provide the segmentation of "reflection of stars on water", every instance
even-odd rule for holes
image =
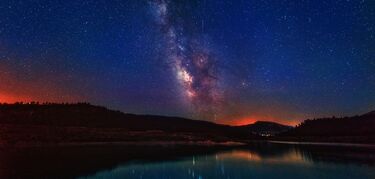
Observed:
[[[221,168],[220,166],[222,175],[226,174],[225,173],[225,167],[223,163],[221,163]]]

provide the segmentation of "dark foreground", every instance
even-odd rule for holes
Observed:
[[[258,122],[253,124],[242,126],[232,126],[197,120],[174,117],[147,115],[134,115],[108,109],[104,107],[90,105],[86,103],[70,104],[39,104],[35,103],[25,104],[18,103],[16,104],[0,104],[0,145],[14,146],[31,145],[52,145],[68,143],[133,142],[147,142],[164,141],[187,142],[200,142],[204,141],[221,142],[233,141],[240,142],[248,142],[264,140],[311,142],[348,143],[375,144],[375,111],[358,116],[338,118],[324,118],[320,119],[306,120],[296,127],[285,126],[280,124],[267,122]],[[275,137],[263,137],[269,135]]]
[[[151,146],[115,144],[107,145],[83,145],[52,147],[34,147],[0,148],[0,178],[75,178],[80,177],[87,178],[276,178],[319,178],[375,178],[375,148],[369,147],[327,146],[274,144],[261,142],[241,146],[223,145],[163,145]]]

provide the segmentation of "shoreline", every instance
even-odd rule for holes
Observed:
[[[137,142],[131,141],[125,141],[121,142],[73,142],[51,143],[29,143],[25,142],[14,144],[0,144],[0,149],[13,148],[17,148],[40,147],[53,147],[86,146],[84,147],[91,146],[132,146],[136,147],[137,146],[162,147],[188,146],[207,147],[235,147],[246,146],[247,143],[231,141],[224,142],[204,141],[141,141]]]
[[[341,142],[343,143],[337,142],[308,142],[290,141],[282,141],[270,140],[266,142],[277,144],[281,144],[298,145],[308,145],[325,146],[331,146],[348,147],[360,147],[371,148],[375,148],[375,144],[371,144],[355,143],[349,143]]]
[[[108,142],[71,142],[49,143],[44,143],[22,142],[14,144],[0,144],[0,149],[18,148],[41,147],[77,147],[82,146],[86,147],[107,146],[122,146],[137,147],[141,146],[150,147],[178,147],[182,146],[197,147],[242,147],[256,143],[282,144],[291,145],[302,145],[316,146],[345,147],[368,148],[375,148],[375,144],[356,143],[334,142],[311,142],[289,141],[267,140],[255,140],[243,142],[231,141],[222,142],[218,142],[207,140],[205,141],[130,141]]]

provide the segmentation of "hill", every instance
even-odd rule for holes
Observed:
[[[330,118],[312,119],[308,119],[303,122],[296,127],[286,132],[280,134],[279,137],[284,139],[288,138],[293,140],[312,141],[337,142],[371,143],[375,143],[375,112],[371,112],[363,115],[348,117],[338,118],[334,117]]]
[[[370,112],[369,112],[363,115],[364,116],[375,116],[375,110]]]
[[[217,124],[211,122],[187,119],[183,118],[148,115],[143,115],[127,114],[119,111],[115,111],[99,106],[95,106],[85,103],[77,104],[0,104],[0,131],[1,135],[0,138],[2,142],[11,143],[47,142],[52,143],[63,142],[93,142],[154,141],[218,141],[222,142],[229,141],[246,140],[257,137],[249,133],[245,130],[230,126]]]
[[[258,121],[252,124],[241,126],[238,127],[241,129],[246,130],[253,134],[263,136],[273,136],[282,132],[285,132],[291,129],[292,129],[292,127],[273,122],[263,121]]]

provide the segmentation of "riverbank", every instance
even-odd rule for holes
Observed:
[[[290,142],[297,142],[322,143],[338,143],[338,144],[342,143],[361,144],[371,144],[375,145],[375,136],[330,136],[326,135],[328,136],[277,136],[269,138],[267,139],[271,141]]]
[[[277,144],[284,144],[301,145],[310,145],[323,146],[327,146],[344,147],[359,147],[370,148],[374,148],[375,150],[375,144],[369,144],[351,143],[337,143],[319,142],[303,142],[285,141],[274,141],[270,140],[272,141],[268,141],[266,142]]]

